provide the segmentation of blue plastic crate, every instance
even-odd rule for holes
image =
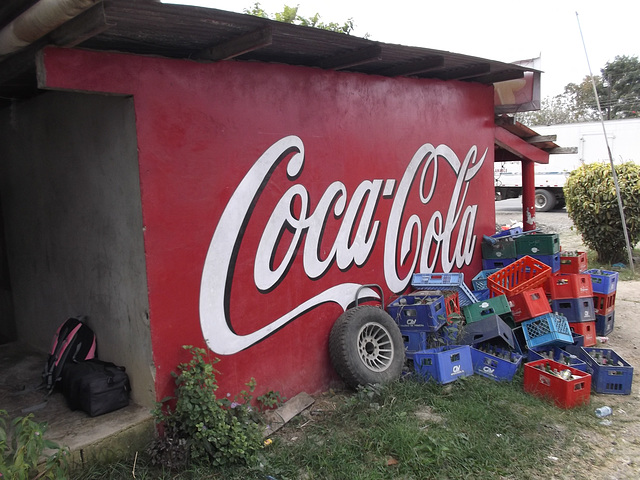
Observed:
[[[614,329],[615,317],[615,312],[612,312],[606,315],[596,315],[596,335],[601,336],[606,336],[610,334]]]
[[[592,296],[583,298],[559,299],[551,300],[551,310],[566,317],[568,322],[588,322],[595,321],[596,318]]]
[[[543,346],[539,347],[536,347],[528,351],[528,362],[539,360],[545,358],[551,359],[561,364],[570,366],[581,371],[586,372],[587,370],[587,366],[585,362],[576,355],[566,350],[556,346]]]
[[[467,344],[457,346],[447,346],[428,349],[420,352],[416,352],[413,356],[414,362],[414,368],[417,373],[427,380],[432,379],[441,384],[449,383],[463,377],[473,375],[473,367],[470,348]]]
[[[477,300],[471,291],[464,283],[464,274],[458,272],[454,273],[414,273],[412,279],[412,286],[417,290],[453,290],[457,292],[460,305],[466,305],[477,302]]]
[[[484,270],[480,271],[472,280],[472,286],[474,290],[483,290],[488,289],[487,282],[487,278],[490,274],[494,273],[500,269],[498,268],[491,268],[493,269]]]
[[[473,290],[472,292],[475,297],[478,301],[486,300],[490,298],[490,291],[487,287],[487,289],[477,290]]]
[[[411,357],[413,353],[423,350],[427,349],[427,332],[413,329],[400,329],[404,344],[405,348],[405,353],[407,357]]]
[[[480,345],[471,348],[471,354],[474,373],[478,374],[497,381],[511,381],[517,370],[522,360],[523,356],[516,352],[498,347],[486,345]]]
[[[425,291],[400,296],[387,306],[387,310],[390,315],[396,322],[400,328],[411,328],[428,332],[436,332],[447,320],[446,307],[443,295],[435,295]]]
[[[572,345],[574,346],[583,347],[584,345],[584,337],[583,335],[572,332],[573,341]]]
[[[518,259],[514,257],[515,258],[491,259],[482,259],[483,270],[498,270],[503,268],[515,262]]]
[[[574,340],[567,320],[564,316],[554,313],[550,313],[522,322],[523,331],[528,348],[531,349],[538,346],[556,344],[572,344]]]
[[[614,293],[617,289],[617,285],[619,277],[618,272],[599,269],[590,269],[583,272],[586,274],[590,274],[592,281],[593,293],[607,294]]]
[[[627,395],[631,393],[632,382],[633,378],[633,367],[618,355],[614,350],[606,348],[586,347],[569,347],[568,350],[578,355],[587,365],[587,373],[592,374],[592,390],[598,393]],[[603,365],[599,363],[598,359],[606,358],[608,364]]]
[[[528,255],[533,258],[551,267],[552,273],[560,271],[561,265],[561,261],[560,252],[550,255]],[[519,259],[526,255],[518,255],[517,258]]]

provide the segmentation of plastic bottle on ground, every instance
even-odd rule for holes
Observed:
[[[604,407],[600,407],[595,410],[595,415],[599,418],[605,417],[611,415],[612,411],[611,407],[607,406],[602,406]]]

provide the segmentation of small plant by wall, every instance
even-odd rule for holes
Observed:
[[[4,410],[0,410],[0,479],[5,480],[26,480],[34,478],[43,479],[57,479],[68,478],[68,450],[51,441],[44,438],[47,427],[46,423],[38,423],[32,420],[33,414],[22,417],[17,417],[11,421],[8,429],[6,419],[8,413]],[[44,462],[39,463],[47,448],[55,451],[46,458]]]
[[[600,262],[610,264],[627,261],[626,246],[614,183],[609,163],[584,165],[571,173],[564,187],[567,211],[575,226],[582,236],[584,244],[596,251]],[[632,163],[616,164],[616,168],[631,246],[635,246],[640,240],[640,166]]]
[[[205,350],[191,346],[183,346],[192,354],[190,362],[178,364],[178,372],[172,372],[176,383],[176,394],[174,398],[167,398],[158,404],[153,413],[157,423],[162,424],[163,434],[152,445],[149,450],[153,463],[162,465],[168,468],[181,468],[190,463],[220,466],[239,464],[251,465],[256,462],[258,452],[262,445],[262,428],[258,411],[251,406],[252,394],[255,388],[255,380],[251,379],[246,385],[248,390],[244,390],[235,399],[217,398],[216,391],[218,387],[216,377],[217,372],[213,366],[219,359],[208,359]]]

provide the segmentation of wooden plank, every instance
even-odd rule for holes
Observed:
[[[227,60],[252,51],[271,45],[273,41],[272,34],[272,28],[268,26],[250,32],[231,39],[225,42],[207,48],[196,54],[195,58],[203,60],[219,61],[223,60]]]
[[[557,139],[557,135],[536,135],[538,136],[528,137],[524,139],[527,143],[534,144],[538,143],[555,142]]]
[[[542,150],[528,143],[516,135],[501,127],[496,127],[495,132],[495,144],[504,149],[521,158],[530,160],[537,163],[547,164],[549,161],[549,153]]]
[[[61,26],[49,35],[52,41],[55,45],[66,47],[72,47],[78,45],[90,38],[103,32],[109,28],[116,25],[107,23],[103,3],[99,3]]]
[[[578,152],[578,148],[576,147],[558,147],[550,150],[549,151],[550,154],[577,154]]]
[[[319,62],[318,67],[325,69],[330,69],[339,70],[363,64],[381,60],[382,47],[378,44],[372,46],[363,48],[343,54],[333,56]]]

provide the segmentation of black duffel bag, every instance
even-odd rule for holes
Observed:
[[[62,392],[71,410],[83,410],[92,417],[104,414],[129,405],[129,398],[130,386],[129,379],[124,367],[96,359],[67,363],[63,369],[62,378]]]

